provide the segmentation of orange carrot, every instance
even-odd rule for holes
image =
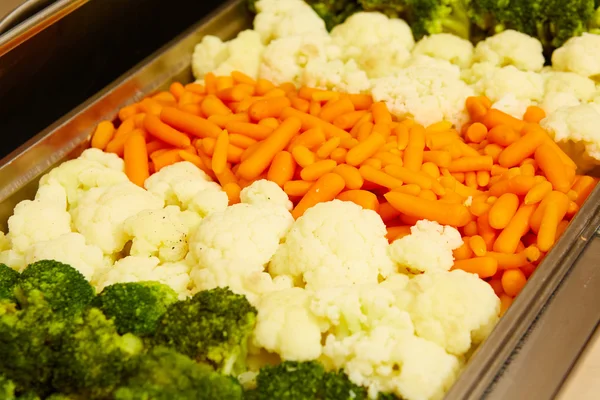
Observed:
[[[470,273],[474,273],[478,275],[481,279],[489,278],[495,275],[498,268],[498,263],[494,258],[485,256],[483,257],[476,257],[464,260],[456,260],[452,268],[455,270],[459,269]]]
[[[314,163],[302,169],[300,173],[301,178],[306,181],[316,181],[322,176],[333,171],[337,165],[336,161],[330,160],[321,160]]]
[[[286,97],[272,97],[259,101],[255,103],[249,108],[248,112],[252,120],[256,121],[261,120],[267,118],[279,118],[282,114],[283,110],[291,106],[291,101]]]
[[[448,167],[447,167],[450,172],[459,172],[482,171],[491,171],[493,160],[491,156],[471,156],[469,157],[463,157],[452,161]]]
[[[223,185],[223,191],[227,194],[229,201],[229,205],[236,204],[240,202],[240,196],[241,188],[237,183],[233,182],[230,182]]]
[[[553,188],[551,183],[547,181],[544,181],[537,184],[530,189],[527,193],[524,199],[524,204],[530,205],[531,204],[536,204],[542,201],[543,198],[551,192]]]
[[[91,146],[100,150],[104,150],[108,144],[113,138],[115,135],[115,129],[113,123],[110,121],[103,121],[98,124],[95,130],[92,137]]]
[[[191,145],[191,141],[188,136],[164,123],[156,116],[150,114],[146,116],[144,123],[144,127],[148,132],[148,133],[164,142],[176,147],[183,148],[187,147]]]
[[[333,151],[341,144],[341,141],[339,137],[333,137],[326,142],[321,145],[317,150],[316,153],[318,157],[324,159],[324,158],[328,158]]]
[[[502,253],[494,252],[488,252],[487,255],[494,258],[498,261],[498,267],[502,269],[508,269],[521,268],[531,263],[535,262],[539,260],[541,256],[541,252],[536,246],[531,246],[517,253],[513,254]]]
[[[347,98],[342,98],[322,107],[319,118],[327,122],[333,122],[335,118],[348,113],[354,111],[354,106],[352,102]]]
[[[283,188],[285,193],[289,196],[300,197],[304,196],[309,190],[315,182],[309,182],[301,180],[297,180],[293,181],[286,181]]]
[[[576,203],[581,207],[587,199],[592,192],[595,187],[597,183],[597,179],[587,176],[582,176],[575,182],[573,186],[573,190],[577,193]]]
[[[142,135],[134,134],[127,139],[124,146],[124,152],[125,172],[131,182],[141,187],[144,187],[144,183],[149,176],[148,156],[146,146],[146,141]]]
[[[182,161],[182,159],[179,154],[180,150],[176,149],[171,149],[173,150],[168,150],[162,154],[158,155],[157,157],[153,158],[154,167],[157,172],[161,170],[161,169],[165,167],[176,163]]]
[[[227,150],[229,146],[229,136],[227,131],[223,130],[217,137],[212,158],[212,169],[217,175],[222,174],[226,167],[227,163]]]
[[[499,197],[497,201],[493,204],[489,212],[489,222],[491,227],[495,229],[504,229],[510,222],[516,213],[519,207],[519,198],[514,193],[505,193]]]
[[[486,126],[480,123],[476,122],[470,125],[466,132],[465,136],[468,141],[475,143],[480,143],[485,139],[488,134],[488,130]]]
[[[561,162],[557,162],[560,158],[552,146],[546,143],[539,146],[535,152],[535,160],[540,168],[543,172],[548,180],[552,185],[554,189],[565,193],[569,191],[572,185],[567,174],[567,168]]]
[[[227,123],[225,128],[228,132],[237,134],[241,134],[246,136],[255,140],[264,140],[275,131],[271,128],[257,124],[245,122],[232,121]]]
[[[543,215],[540,224],[537,241],[537,246],[541,251],[546,252],[554,245],[556,238],[556,233],[558,225],[567,213],[570,200],[563,192],[554,191],[547,195],[547,203],[544,208]]]
[[[372,210],[377,212],[379,207],[379,203],[376,195],[371,192],[364,190],[348,190],[339,194],[337,197],[338,200],[352,202],[362,207],[362,208]]]
[[[423,162],[425,143],[425,130],[421,125],[416,125],[410,129],[409,140],[404,155],[403,163],[406,168],[413,171],[419,171]]]
[[[365,165],[362,165],[359,170],[360,174],[364,180],[389,189],[393,189],[402,186],[403,182],[391,176],[390,175],[371,166]]]
[[[510,269],[503,272],[502,278],[502,286],[506,294],[513,297],[517,296],[525,286],[527,279],[522,271],[518,269]]]
[[[489,109],[486,114],[482,121],[483,124],[487,126],[488,129],[492,129],[497,126],[502,125],[506,125],[510,127],[517,132],[521,131],[525,125],[525,122],[509,115],[499,110],[495,109]]]
[[[364,110],[358,111],[353,111],[337,116],[333,121],[333,125],[341,129],[345,130],[350,129],[356,125],[363,116],[367,115],[368,111]]]
[[[435,201],[428,200],[396,192],[388,192],[384,196],[389,203],[399,211],[404,214],[413,217],[435,221],[443,225],[448,225],[456,227],[462,227],[468,224],[471,220],[471,216],[468,209],[461,204],[446,204]]]
[[[423,156],[423,160],[426,162],[431,162],[438,166],[438,167],[442,167],[447,168],[451,164],[452,160],[451,153],[444,151],[424,151]]]
[[[137,103],[121,108],[119,111],[118,116],[121,121],[124,121],[134,116],[140,112],[140,109],[138,104]]]
[[[471,248],[476,257],[482,257],[486,255],[487,251],[487,246],[484,240],[481,236],[477,235],[475,235],[469,238],[469,245]]]
[[[519,244],[521,238],[528,232],[530,227],[529,220],[536,208],[536,205],[521,205],[507,226],[500,233],[493,246],[493,250],[497,252],[510,254],[515,252]]]
[[[372,156],[376,153],[379,148],[385,144],[385,140],[383,136],[377,133],[373,133],[366,139],[360,143],[356,146],[349,150],[346,156],[346,162],[350,165],[355,166],[359,165]]]
[[[529,123],[538,123],[543,119],[547,116],[546,115],[545,111],[541,108],[537,106],[529,106],[526,111],[523,117],[523,120]]]
[[[524,160],[534,154],[536,150],[547,138],[546,132],[538,125],[531,125],[531,129],[523,136],[518,140],[503,150],[499,157],[498,161],[501,166],[509,168],[519,165]]]
[[[292,180],[296,169],[296,164],[290,152],[282,151],[276,154],[270,167],[267,175],[267,179],[274,182],[283,188],[285,183]]]
[[[222,130],[219,126],[205,119],[171,107],[166,107],[162,109],[160,116],[161,121],[170,126],[180,131],[200,138],[211,137],[216,138]]]
[[[317,161],[316,160],[316,155],[305,146],[300,145],[293,148],[291,153],[296,163],[303,168],[305,168]]]
[[[341,193],[345,186],[345,181],[338,175],[334,173],[327,173],[314,183],[292,211],[292,215],[296,220],[300,217],[310,208],[318,203],[330,201],[336,198]]]
[[[411,227],[409,226],[394,226],[392,227],[388,227],[386,228],[387,232],[386,237],[388,239],[389,243],[393,243],[394,241],[402,238],[411,234]],[[369,193],[371,192],[366,192]]]
[[[352,190],[356,190],[361,189],[364,183],[364,179],[358,169],[352,166],[345,164],[341,164],[336,166],[333,170],[333,172],[339,175],[344,179],[346,188]]]
[[[321,127],[327,139],[337,136],[343,139],[351,137],[349,133],[339,128],[332,124],[322,120],[315,116],[301,112],[290,107],[283,109],[280,117],[284,119],[286,118],[295,117],[301,120],[303,130],[306,130],[317,127]]]
[[[373,100],[371,96],[366,94],[349,94],[348,97],[353,104],[356,110],[368,110],[373,104]]]
[[[376,124],[390,124],[392,121],[392,117],[388,109],[386,104],[383,102],[376,102],[371,106],[371,110],[373,114],[373,119]]]

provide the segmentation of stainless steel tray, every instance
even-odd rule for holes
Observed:
[[[600,297],[600,275],[595,272],[595,265],[586,262],[588,246],[600,224],[600,187],[595,190],[572,223],[491,335],[472,357],[467,367],[446,398],[456,400],[477,399],[486,397],[499,398],[548,399],[552,398],[590,336],[600,317],[597,308],[589,311],[584,308]],[[173,81],[191,81],[190,59],[193,47],[205,34],[213,34],[227,40],[243,29],[250,27],[251,19],[245,8],[245,0],[232,0],[216,12],[130,71],[97,95],[73,111],[63,119],[42,132],[0,162],[0,227],[6,228],[5,224],[17,202],[33,197],[39,177],[57,164],[76,156],[87,146],[91,132],[99,121],[114,118],[120,108],[154,91],[165,88]],[[532,378],[536,382],[534,391],[524,391],[524,384],[531,386]],[[564,323],[572,315],[577,315],[577,323]],[[535,355],[535,369],[531,366]],[[596,247],[598,238],[591,243]],[[560,348],[561,352],[551,351]]]

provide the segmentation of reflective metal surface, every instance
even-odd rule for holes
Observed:
[[[4,16],[0,13],[0,35],[31,17],[36,13],[48,6],[57,0],[24,0],[9,13]]]

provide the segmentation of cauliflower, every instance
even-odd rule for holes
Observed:
[[[78,233],[70,232],[49,240],[35,243],[26,251],[24,260],[26,265],[43,260],[55,260],[69,265],[76,269],[89,281],[95,282],[95,279],[105,273],[109,266],[106,264],[104,256],[101,250],[96,246],[86,244],[85,237]]]
[[[433,342],[446,349],[448,353],[460,356],[468,352],[472,345],[480,344],[491,332],[499,319],[500,301],[489,284],[479,278],[476,274],[471,274],[458,269],[450,272],[442,272],[426,273],[411,279],[407,286],[407,290],[413,294],[413,300],[407,308],[414,324],[417,336]]]
[[[387,253],[388,243],[386,237],[386,228],[380,217],[373,210],[366,210],[353,203],[336,200],[330,202],[320,203],[306,211],[304,215],[296,220],[271,262],[269,272],[275,275],[288,275],[294,278],[297,284],[305,284],[307,288],[315,289],[359,283],[377,283],[380,276],[385,277],[394,272],[394,266]]]
[[[531,101],[524,99],[518,99],[514,94],[510,93],[500,98],[499,100],[492,104],[492,108],[499,110],[514,117],[518,119],[522,119],[528,107],[532,105]]]
[[[460,247],[463,243],[460,233],[455,228],[448,226],[443,226],[436,222],[423,220],[417,222],[415,226],[411,227],[411,234],[395,241],[389,246],[389,252],[392,259],[398,265],[400,269],[412,273],[417,273],[435,271],[447,271],[452,267],[454,260],[452,251]]]
[[[410,59],[411,55],[410,50],[406,48],[404,44],[394,41],[387,41],[376,46],[368,47],[363,50],[360,55],[356,56],[353,60],[357,63],[358,67],[364,71],[370,79],[374,79],[392,75],[401,70]]]
[[[263,179],[254,182],[249,186],[243,189],[240,194],[240,199],[242,203],[254,205],[266,204],[270,204],[274,206],[281,206],[291,212],[293,205],[288,196],[278,185],[271,181]]]
[[[226,194],[217,183],[212,181],[210,177],[191,163],[184,161],[163,168],[158,172],[149,177],[145,182],[145,188],[150,192],[163,199],[166,205],[176,205],[182,210],[187,210],[195,212],[203,217],[211,213],[224,210],[228,204],[228,199]]]
[[[124,164],[118,160],[118,156],[104,153],[101,155],[97,149],[88,149],[77,159],[67,161],[52,170],[40,179],[40,186],[55,183],[61,185],[66,192],[69,209],[76,206],[81,196],[91,189],[99,187],[106,187],[130,181],[124,172]]]
[[[369,49],[389,43],[396,43],[408,50],[412,49],[414,45],[414,40],[411,29],[404,20],[396,18],[389,18],[383,14],[376,12],[358,12],[347,18],[345,22],[335,27],[331,32],[331,37],[335,43],[343,49],[343,55],[345,60],[359,58],[365,50]]]
[[[263,55],[259,70],[259,74],[260,78],[269,80],[276,84],[280,84],[286,82],[291,82],[300,86],[304,68],[310,60],[322,60],[327,61],[330,53],[336,51],[336,47],[331,45],[331,40],[328,36],[312,34],[313,35],[294,36],[290,36],[274,40],[267,47]]]
[[[553,93],[557,92],[573,94],[578,100],[585,102],[590,101],[596,93],[596,85],[594,81],[586,77],[570,72],[551,72],[543,74],[545,78],[545,87],[546,93]]]
[[[401,118],[412,117],[419,123],[426,126],[442,120],[452,121],[458,128],[468,119],[464,106],[466,98],[473,95],[473,90],[460,79],[460,71],[458,67],[442,60],[434,60],[422,55],[414,64],[408,66],[394,76],[387,77],[374,80],[372,92],[375,101],[384,101],[392,113]],[[432,62],[427,64],[426,59]]]
[[[116,262],[97,285],[97,292],[102,291],[104,287],[117,283],[121,283],[145,281],[157,281],[171,287],[179,296],[180,301],[186,298],[190,295],[189,288],[191,284],[189,273],[191,267],[184,262],[168,263],[160,264],[160,260],[155,257],[128,256]]]
[[[544,95],[544,79],[541,74],[529,71],[522,71],[511,65],[500,68],[494,68],[490,69],[488,64],[483,70],[483,75],[474,87],[477,92],[486,96],[493,102],[498,101],[505,96],[510,94],[514,95],[517,99],[537,102],[541,101]]]
[[[81,197],[78,205],[71,212],[74,227],[85,236],[88,243],[100,247],[105,254],[112,254],[121,251],[128,240],[128,237],[124,230],[124,220],[145,210],[162,209],[164,203],[160,198],[130,182],[107,187],[91,189]]]
[[[371,84],[366,73],[360,69],[354,60],[346,61],[338,60],[328,61],[320,59],[313,59],[306,66],[302,78],[302,84],[306,86],[327,90],[333,90],[348,93],[360,93],[368,91],[371,87]]]
[[[257,306],[258,312],[252,341],[254,345],[279,354],[283,360],[306,361],[317,359],[321,354],[322,349],[321,342],[321,321],[309,311],[310,294],[301,288],[291,288],[286,290],[275,291],[264,295]]]
[[[254,29],[260,36],[264,44],[269,44],[272,40],[292,36],[302,36],[312,34],[327,36],[328,33],[324,22],[312,8],[312,7],[302,0],[260,0],[255,3],[257,14],[254,20]]]
[[[10,246],[10,241],[6,236],[4,232],[0,231],[0,252],[5,251],[10,249],[11,245]]]
[[[560,71],[574,72],[582,76],[594,79],[600,72],[600,35],[591,33],[583,33],[583,35],[570,38],[563,46],[555,50],[552,55],[552,65],[555,70]]]
[[[209,35],[204,37],[202,41],[195,46],[192,58],[192,71],[196,79],[202,79],[207,73],[212,72],[218,76],[229,75],[234,71],[240,71],[254,78],[257,78],[261,56],[264,50],[264,46],[261,41],[260,35],[256,32],[251,30],[241,31],[236,38],[228,42],[224,42],[218,37]]]
[[[124,231],[132,241],[131,248],[129,254],[133,256],[153,256],[157,257],[164,262],[176,262],[184,259],[188,252],[188,239],[189,229],[185,222],[189,218],[184,214],[175,206],[168,206],[163,209],[155,209],[145,210],[128,218],[124,223]]]
[[[474,62],[488,62],[498,67],[502,67],[511,65],[523,71],[533,71],[537,72],[541,71],[544,65],[545,61],[543,54],[543,48],[541,42],[537,39],[528,35],[512,30],[505,30],[478,43],[474,52]]]
[[[474,49],[472,43],[469,41],[454,35],[446,33],[441,33],[429,36],[425,36],[421,40],[417,42],[412,52],[415,55],[423,55],[445,60],[462,68],[468,68],[472,63]]]
[[[576,163],[583,172],[592,168],[596,165],[600,164],[600,137],[598,133],[598,127],[600,123],[600,105],[592,103],[578,105],[571,107],[560,108],[543,120],[540,124],[561,147]]]
[[[581,104],[580,100],[572,93],[564,92],[552,92],[546,94],[540,106],[545,112],[547,116],[552,114],[558,110],[562,108],[568,108],[577,106]]]

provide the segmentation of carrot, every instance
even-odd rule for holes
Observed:
[[[330,153],[330,158],[337,162],[339,164],[343,163],[345,160],[347,152],[347,150],[339,147],[332,151],[331,155]]]
[[[581,207],[587,199],[592,192],[595,187],[597,183],[597,179],[587,176],[582,176],[575,182],[573,186],[573,190],[577,193],[577,197],[576,201],[577,205]]]
[[[466,99],[466,109],[470,116],[473,121],[479,121],[483,119],[486,115],[488,111],[488,107],[486,107],[480,98],[472,96]]]
[[[202,95],[206,94],[206,89],[204,85],[197,83],[191,83],[184,86],[185,90],[190,92]],[[176,101],[176,97],[171,94],[173,101]]]
[[[183,150],[179,150],[179,155],[182,161],[187,161],[193,164],[200,169],[210,176],[214,179],[217,177],[214,175],[213,171],[209,169],[210,164],[207,166],[203,160],[203,158],[198,155],[192,154]]]
[[[223,186],[223,191],[227,194],[229,201],[229,205],[236,204],[240,202],[240,198],[241,188],[237,183],[233,182],[229,182]]]
[[[440,171],[437,165],[431,162],[424,162],[421,167],[421,172],[432,178],[436,179],[440,177],[441,175]]]
[[[530,123],[538,123],[543,119],[547,116],[546,115],[545,111],[541,108],[537,106],[529,106],[526,111],[523,117],[523,121]]]
[[[373,119],[376,124],[390,124],[392,121],[392,117],[388,109],[386,104],[383,102],[377,102],[372,104],[371,109],[372,114],[373,112]]]
[[[377,212],[379,207],[379,203],[377,197],[374,193],[364,190],[348,190],[339,194],[337,197],[338,200],[352,202],[360,206],[365,209],[372,210]]]
[[[215,174],[222,174],[226,167],[227,163],[227,150],[229,146],[229,136],[227,131],[223,130],[218,136],[216,140],[212,157],[212,165],[211,167]]]
[[[182,161],[182,159],[179,154],[180,150],[176,149],[171,149],[173,150],[168,150],[162,154],[158,155],[157,157],[153,158],[154,167],[157,172],[161,170],[161,169],[165,167],[176,163]]]
[[[276,154],[270,167],[267,174],[267,179],[274,182],[283,188],[285,183],[292,180],[296,169],[296,164],[290,152],[282,151]]]
[[[257,95],[261,96],[264,95],[276,87],[275,86],[272,82],[264,79],[258,79],[256,85],[256,91]]]
[[[355,111],[353,103],[347,98],[343,98],[329,103],[322,108],[319,115],[319,118],[327,122],[333,122],[335,118],[348,113]]]
[[[333,119],[333,125],[341,129],[345,130],[350,129],[356,125],[363,116],[367,115],[368,111],[366,110],[360,110],[358,111],[351,111],[338,116]]]
[[[137,104],[132,104],[128,106],[126,106],[120,109],[118,113],[118,116],[121,121],[124,121],[134,116],[140,112],[139,104],[135,103]]]
[[[519,165],[524,160],[534,154],[536,150],[547,138],[546,132],[538,125],[530,125],[528,131],[520,139],[513,143],[505,149],[503,151],[499,156],[498,162],[501,166],[509,168]]]
[[[199,104],[204,100],[205,96],[190,92],[186,91],[184,91],[176,104],[177,105],[180,106],[185,106],[191,104]],[[174,103],[165,103],[172,106],[175,105]]]
[[[487,246],[484,240],[481,236],[477,235],[473,235],[469,240],[469,245],[471,248],[476,257],[482,257],[486,255],[487,251]]]
[[[332,152],[340,145],[341,141],[339,137],[333,137],[326,142],[321,145],[316,152],[316,153],[318,157],[323,159],[329,157]]]
[[[416,125],[410,129],[409,140],[404,155],[403,163],[406,168],[413,171],[419,171],[423,162],[425,143],[425,130],[421,125]]]
[[[302,112],[309,112],[310,108],[310,102],[304,99],[297,97],[290,97],[292,107]]]
[[[374,124],[370,122],[364,122],[359,126],[356,138],[359,142],[361,142],[365,140],[370,136],[373,131],[374,127]]]
[[[190,114],[172,107],[166,107],[162,109],[160,116],[161,121],[170,126],[180,131],[200,138],[211,137],[216,138],[222,130],[219,126],[205,119],[195,115]]]
[[[506,125],[510,127],[517,132],[521,132],[521,131],[525,125],[525,122],[514,117],[499,110],[495,109],[489,109],[486,114],[483,118],[482,122],[488,129],[492,129],[497,126],[502,125]]]
[[[148,132],[148,133],[164,142],[176,147],[183,148],[187,147],[191,145],[191,139],[183,133],[173,128],[161,121],[159,117],[150,114],[146,116],[144,123],[144,127]]]
[[[279,118],[282,114],[283,110],[291,106],[291,102],[289,98],[285,97],[272,97],[259,101],[251,105],[248,112],[252,120],[257,121],[267,118]]]
[[[462,227],[468,224],[471,220],[471,216],[468,209],[461,204],[446,204],[436,201],[428,200],[396,192],[388,192],[384,196],[389,203],[399,211],[404,214],[413,217],[435,221],[443,225],[448,225],[456,227]]]
[[[352,166],[345,164],[341,164],[336,166],[333,170],[333,172],[339,175],[344,179],[346,188],[352,190],[356,190],[361,189],[364,183],[364,179],[358,169]]]
[[[518,295],[524,287],[527,281],[527,279],[522,271],[518,269],[509,269],[503,272],[502,279],[502,286],[505,293],[510,296],[514,297]]]
[[[317,127],[321,127],[327,139],[335,136],[340,137],[343,141],[343,139],[351,137],[349,133],[339,128],[332,124],[322,120],[315,116],[309,114],[303,113],[290,107],[283,109],[281,114],[281,118],[285,119],[286,118],[295,117],[301,120],[303,130],[306,130]]]
[[[293,196],[298,197],[304,196],[309,190],[315,182],[309,182],[301,180],[297,180],[295,181],[288,181],[285,183],[283,188],[285,193],[289,196]]]
[[[409,226],[396,226],[392,227],[388,227],[386,228],[387,232],[386,237],[387,238],[389,243],[391,243],[395,241],[411,234],[411,227]]]
[[[429,199],[433,200],[437,200],[437,196],[433,192],[429,190],[423,191],[418,185],[414,184],[406,184],[399,187],[393,189],[392,191],[411,195]]]
[[[240,148],[245,149],[246,149],[258,142],[254,139],[242,134],[230,134],[229,136],[229,140],[231,144]]]
[[[479,122],[475,122],[469,126],[466,132],[465,137],[468,141],[475,143],[481,143],[485,139],[488,134],[488,130],[486,126]]]
[[[547,144],[543,144],[537,148],[535,152],[535,160],[542,171],[555,190],[565,193],[569,191],[572,185],[567,174],[567,169],[561,162],[557,162],[560,158],[551,145]]]
[[[425,189],[431,189],[434,185],[434,180],[428,176],[420,172],[411,171],[401,166],[395,165],[389,165],[384,168],[385,172],[407,184],[417,184],[420,188]],[[438,182],[437,186],[441,187]],[[445,193],[440,193],[441,196]]]
[[[519,133],[507,125],[498,125],[489,131],[488,137],[489,143],[498,145],[503,147],[507,147],[517,141],[521,137]]]
[[[319,203],[333,200],[341,193],[345,186],[345,182],[339,175],[332,173],[327,173],[314,183],[292,211],[292,215],[296,220],[300,217],[311,207]]]
[[[330,160],[321,160],[314,163],[302,169],[300,173],[301,178],[306,181],[316,181],[322,176],[333,171],[337,165],[336,161]]]
[[[315,162],[316,162],[316,155],[306,147],[300,145],[293,148],[291,153],[296,163],[303,168],[307,167]]]
[[[456,261],[463,260],[471,259],[474,255],[474,254],[469,242],[470,237],[463,237],[463,244],[458,248],[454,250],[453,251],[453,256]]]
[[[442,167],[447,168],[451,164],[452,160],[451,154],[446,151],[424,151],[423,156],[423,161],[427,162],[431,162],[438,166],[438,167]]]
[[[452,269],[456,270],[458,269],[462,270],[466,272],[473,273],[477,274],[481,279],[489,278],[495,275],[498,268],[498,263],[494,258],[485,256],[483,257],[476,257],[468,259],[455,261]]]
[[[149,114],[157,116],[161,113],[163,107],[161,104],[154,100],[150,98],[146,98],[139,103],[139,107],[140,111]]]
[[[400,216],[400,212],[397,210],[387,202],[384,201],[382,204],[381,202],[378,211],[378,213],[382,219],[383,222],[387,224],[396,218]]]
[[[268,168],[276,154],[284,149],[301,128],[301,121],[296,118],[288,118],[266,139],[261,144],[253,154],[247,159],[241,163],[237,174],[242,178],[247,179],[254,179],[264,172]]]
[[[489,213],[485,213],[477,218],[477,226],[478,234],[482,237],[486,244],[486,248],[489,250],[492,250],[497,237],[497,231],[489,225]]]
[[[524,204],[530,205],[531,204],[536,204],[542,201],[543,198],[551,192],[553,188],[551,183],[547,181],[543,181],[533,186],[527,193],[524,199]]]
[[[241,134],[250,138],[258,141],[263,140],[273,133],[274,129],[264,126],[257,124],[245,122],[232,121],[226,124],[225,128],[228,132],[236,134]]]
[[[541,252],[536,246],[531,246],[517,253],[512,254],[493,252],[488,252],[487,255],[494,258],[498,261],[498,267],[501,269],[511,269],[520,268],[524,267],[529,264],[535,262],[539,260],[541,256]]]
[[[493,160],[491,156],[470,156],[468,157],[463,157],[452,161],[448,167],[447,167],[450,172],[459,172],[482,171],[491,171]]]
[[[115,129],[113,123],[110,121],[103,121],[98,124],[95,130],[92,137],[91,144],[92,147],[97,149],[104,150],[110,141],[114,138],[115,134]]]
[[[377,150],[385,144],[385,140],[383,136],[377,133],[373,133],[367,138],[356,146],[349,150],[346,156],[346,163],[353,166],[358,166],[377,152]]]
[[[498,236],[493,246],[493,250],[497,252],[510,254],[515,252],[521,239],[530,229],[529,221],[533,213],[536,209],[536,205],[521,205],[509,223]]]
[[[141,187],[144,187],[144,183],[149,176],[148,154],[146,147],[146,141],[142,135],[134,134],[127,139],[124,146],[124,152],[125,172],[131,182]]]
[[[353,104],[356,110],[367,110],[372,107],[373,103],[373,99],[372,96],[365,94],[349,94],[348,97]]]
[[[397,138],[397,148],[400,150],[405,150],[408,144],[410,133],[409,134],[409,129],[404,125],[401,124],[393,128],[393,133]]]
[[[556,233],[559,223],[565,216],[568,210],[569,203],[569,199],[563,192],[554,191],[547,195],[547,203],[544,208],[543,215],[540,224],[537,241],[537,246],[541,251],[546,252],[553,246],[556,240]]]
[[[489,222],[491,227],[495,229],[504,229],[510,222],[516,213],[519,207],[519,198],[514,193],[505,193],[499,197],[497,201],[493,204],[489,212]]]
[[[365,181],[370,182],[385,188],[392,189],[402,186],[403,182],[391,176],[390,175],[371,166],[362,165],[359,170],[360,174]]]

